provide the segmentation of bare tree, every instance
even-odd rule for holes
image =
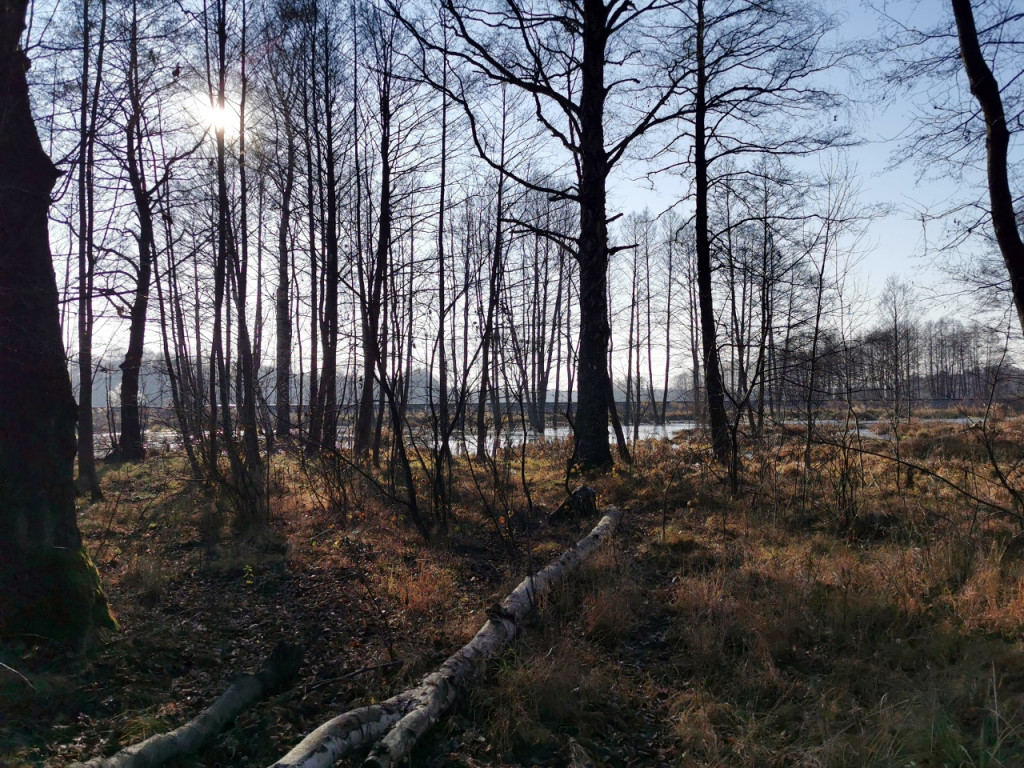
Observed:
[[[752,2],[745,0],[691,0],[687,5],[687,18],[693,42],[696,72],[690,82],[692,107],[685,115],[689,130],[682,136],[692,141],[692,162],[686,161],[694,173],[696,264],[705,387],[715,456],[722,464],[730,462],[730,443],[720,360],[712,282],[712,234],[708,224],[710,192],[716,165],[726,160],[736,161],[745,154],[806,154],[842,141],[846,131],[833,124],[841,100],[817,85],[816,77],[837,64],[841,56],[822,50],[823,42],[836,23],[831,17],[795,0]]]
[[[34,634],[79,640],[95,626],[116,627],[99,584],[99,576],[83,546],[76,519],[73,470],[77,413],[69,378],[59,322],[58,295],[49,244],[47,212],[58,172],[43,150],[32,118],[26,74],[29,61],[20,43],[28,0],[11,0],[0,5],[0,149],[5,159],[0,166],[0,634]]]
[[[1014,197],[1010,187],[1008,160],[1010,136],[999,85],[982,52],[971,0],[951,0],[958,33],[961,57],[971,90],[981,109],[985,124],[987,162],[986,166],[992,226],[1010,281],[1010,286],[1020,325],[1024,331],[1024,248],[1014,207]]]
[[[500,7],[449,1],[446,22],[458,42],[446,52],[466,65],[467,71],[448,87],[449,94],[465,108],[478,151],[486,161],[519,183],[560,199],[571,199],[579,208],[579,227],[573,249],[579,268],[579,351],[576,380],[579,396],[574,426],[575,445],[571,464],[593,469],[612,464],[608,431],[611,385],[608,368],[610,329],[607,302],[608,259],[617,249],[609,246],[606,190],[609,174],[641,136],[647,136],[678,113],[676,97],[686,71],[686,56],[667,53],[661,31],[671,6],[659,3],[635,4],[621,0],[529,5],[513,2]],[[567,151],[576,178],[572,185],[555,187],[532,179],[522,168],[503,167],[493,154],[482,111],[485,94],[468,90],[472,72],[491,84],[511,86],[533,102],[538,127],[552,139],[552,145]],[[411,23],[423,45],[437,54],[443,48],[437,39]]]
[[[296,13],[290,8],[276,8],[273,16],[267,19],[264,37],[272,51],[268,61],[267,74],[270,110],[273,116],[271,129],[278,146],[273,162],[280,164],[272,176],[278,188],[279,216],[277,228],[277,283],[275,293],[275,435],[279,438],[289,438],[291,431],[291,397],[293,334],[292,311],[292,284],[295,266],[293,228],[298,165],[298,129],[294,105],[301,87],[301,61],[296,60],[301,53],[301,39],[295,40],[294,29],[300,27]]]
[[[256,373],[245,305],[245,265],[238,242],[248,237],[244,216],[237,232],[232,219],[232,203],[228,189],[229,172],[226,133],[228,74],[228,0],[216,0],[213,11],[213,32],[216,42],[209,65],[210,104],[225,118],[214,127],[216,196],[215,200],[214,323],[210,354],[210,363],[211,469],[233,494],[237,527],[242,530],[261,529],[269,522],[266,469],[260,452],[256,412]],[[235,390],[238,422],[243,429],[240,446],[235,435],[235,411],[231,399],[231,360],[226,344],[232,308],[237,322],[238,359],[237,364],[238,383]],[[219,450],[211,436],[220,428],[231,475],[223,479],[218,467]],[[239,116],[239,166],[244,169],[245,110]],[[247,30],[245,4],[243,0],[240,34],[243,60]],[[243,173],[238,179],[244,211],[246,180]],[[241,102],[243,106],[246,82],[243,69]]]
[[[950,0],[947,11],[917,16],[918,8],[883,5],[876,7],[886,34],[877,54],[885,67],[881,83],[892,93],[909,104],[915,123],[898,149],[897,161],[913,160],[922,178],[955,178],[961,194],[937,212],[921,213],[922,225],[938,219],[944,223],[943,235],[931,252],[937,258],[952,256],[960,246],[970,240],[984,242],[985,251],[998,251],[996,259],[971,257],[966,268],[952,266],[958,284],[968,286],[980,304],[999,302],[1002,310],[1006,290],[1012,298],[1020,325],[1024,326],[1024,250],[1015,208],[1014,179],[1019,176],[1019,157],[1012,151],[1024,117],[1024,83],[1020,79],[1021,61],[1018,42],[1024,18],[1013,2]],[[968,89],[974,99],[965,98]]]
[[[93,240],[95,217],[93,178],[92,170],[95,157],[99,96],[102,85],[107,22],[107,5],[105,0],[100,2],[100,20],[95,48],[95,74],[90,74],[90,64],[94,53],[91,38],[92,23],[89,0],[82,0],[82,59],[79,120],[78,179],[78,281],[79,285],[78,324],[79,405],[78,426],[78,489],[96,498],[101,494],[95,464],[93,415],[93,365],[92,350],[94,319],[93,312],[93,297],[96,262]]]
[[[122,372],[120,394],[121,430],[116,455],[124,461],[140,461],[145,455],[140,397],[140,379],[157,245],[157,225],[158,201],[175,165],[192,154],[198,146],[193,142],[177,140],[178,148],[164,134],[163,113],[164,101],[180,94],[181,85],[169,64],[158,65],[161,53],[166,54],[174,47],[173,26],[161,35],[149,34],[167,24],[159,10],[147,10],[135,0],[128,0],[118,30],[117,64],[123,78],[109,84],[111,91],[124,97],[110,99],[114,112],[107,117],[121,134],[120,141],[110,148],[127,179],[133,203],[137,229],[133,234],[136,247],[136,259],[127,259],[126,271],[130,276],[130,300],[126,301],[129,321],[127,352],[120,366]]]

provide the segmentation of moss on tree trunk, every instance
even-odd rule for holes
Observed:
[[[59,174],[40,145],[31,114],[26,77],[29,62],[19,45],[28,0],[0,0],[0,311],[0,634],[35,634],[62,639],[78,638],[94,626],[116,627],[100,587],[99,576],[83,547],[75,513],[73,474],[77,412],[66,363],[59,322],[58,297],[49,246],[47,214],[52,187]]]
[[[52,547],[42,547],[20,553],[21,562],[4,562],[0,567],[0,583],[4,584],[0,597],[0,615],[6,619],[5,630],[19,634],[37,635],[60,640],[79,638],[96,626],[114,630],[119,627],[110,610],[101,586],[99,574],[84,547],[74,551]]]

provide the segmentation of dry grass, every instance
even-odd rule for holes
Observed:
[[[452,608],[458,597],[457,583],[453,570],[437,562],[427,562],[417,566],[411,567],[403,565],[390,566],[382,581],[382,587],[391,598],[403,606],[414,617],[423,617],[435,612]]]
[[[599,502],[629,509],[614,546],[597,553],[573,582],[552,596],[497,667],[418,754],[415,765],[564,765],[583,750],[596,766],[1018,766],[1024,763],[1024,558],[1012,495],[984,459],[989,438],[1011,487],[1024,487],[1016,462],[1024,437],[1024,421],[1003,415],[985,435],[964,425],[915,422],[900,426],[900,453],[918,466],[909,472],[883,456],[895,443],[876,439],[856,445],[840,434],[815,447],[813,470],[804,470],[801,439],[776,434],[746,448],[739,492],[729,492],[701,436],[634,446],[634,464],[588,481],[599,491]],[[257,664],[272,639],[295,636],[310,647],[311,660],[297,691],[249,716],[218,742],[207,766],[268,762],[309,728],[351,704],[384,698],[431,670],[485,621],[484,609],[584,533],[593,521],[519,529],[500,520],[529,506],[520,479],[525,467],[535,521],[564,498],[566,444],[551,443],[504,455],[495,465],[457,460],[452,526],[427,547],[378,485],[334,464],[335,479],[293,455],[275,455],[273,469],[274,534],[256,542],[232,539],[227,512],[210,491],[188,481],[182,457],[161,455],[141,466],[104,467],[105,500],[82,510],[81,523],[127,631],[101,648],[97,668],[69,685],[56,675],[29,674],[51,701],[0,686],[0,706],[15,701],[37,720],[4,731],[16,747],[0,754],[3,765],[61,764],[156,726],[179,724],[217,693],[228,675]],[[405,665],[392,675],[344,675],[389,660],[393,652]],[[92,711],[89,721],[46,720],[54,710]]]
[[[829,447],[819,447],[815,472],[804,472],[796,445],[775,445],[770,461],[751,460],[740,495],[732,498],[721,485],[704,481],[693,444],[672,450],[662,445],[638,446],[636,464],[599,481],[604,498],[634,507],[627,553],[603,556],[610,581],[582,579],[573,598],[576,610],[552,607],[541,617],[543,633],[563,632],[559,643],[525,640],[492,685],[479,694],[475,724],[491,742],[505,747],[524,740],[545,744],[566,759],[570,736],[591,747],[598,764],[646,764],[622,730],[652,733],[651,754],[674,754],[687,766],[1018,766],[1024,762],[1024,564],[1016,543],[1016,521],[965,498],[940,481],[918,471],[911,489],[889,460],[857,455],[855,465]],[[962,426],[919,427],[911,439],[935,444],[915,453],[928,469],[969,486],[979,497],[1006,500],[1005,492],[976,460],[984,448]],[[595,721],[590,714],[609,715],[606,703],[591,685],[594,668],[615,671],[616,699],[633,707],[632,719]],[[842,471],[857,473],[853,520],[835,510]],[[561,712],[523,706],[522,700],[571,701],[577,710],[570,724]],[[996,438],[1009,443],[1021,424],[1012,421]],[[504,757],[522,759],[529,752],[521,745]],[[500,708],[516,712],[503,720]]]

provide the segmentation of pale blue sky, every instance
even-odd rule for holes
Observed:
[[[863,204],[888,206],[892,212],[871,222],[859,248],[862,254],[858,275],[872,293],[878,291],[891,273],[925,287],[943,283],[944,277],[935,264],[936,248],[943,240],[943,222],[934,220],[922,226],[922,213],[934,216],[967,199],[987,200],[982,173],[969,174],[963,183],[955,183],[950,174],[933,171],[923,182],[918,180],[921,168],[912,161],[896,164],[901,155],[901,141],[914,133],[914,106],[928,103],[923,89],[900,94],[882,93],[882,86],[870,80],[871,68],[865,61],[858,62],[853,73],[841,72],[835,75],[835,88],[848,93],[857,100],[850,127],[862,143],[845,151],[848,162],[855,167]],[[610,200],[613,206],[630,211],[647,207],[657,213],[686,191],[680,181],[667,178],[657,181],[657,191],[638,190],[626,181],[612,186]],[[874,0],[891,15],[919,28],[931,27],[952,15],[946,0]],[[845,18],[838,36],[844,40],[878,40],[880,17],[875,11],[854,0],[833,0],[831,6]],[[798,168],[814,174],[823,160],[811,158],[800,162]],[[972,243],[967,248],[978,248],[981,243]]]

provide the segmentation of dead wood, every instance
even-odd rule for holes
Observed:
[[[14,678],[28,688],[34,691],[35,687],[27,677],[15,669],[0,661],[0,682],[3,682],[7,678]]]
[[[588,486],[583,485],[573,491],[549,517],[549,523],[559,523],[569,520],[583,520],[597,513],[597,494],[595,490]]]
[[[376,742],[364,765],[380,768],[395,766],[406,757],[423,734],[441,718],[489,660],[493,659],[515,636],[518,628],[551,589],[565,581],[617,527],[622,515],[620,510],[610,507],[598,524],[589,534],[547,567],[522,581],[504,601],[488,610],[489,619],[470,642],[453,655],[418,685],[379,704],[350,711],[320,726],[271,768],[326,768],[348,753]]]
[[[271,655],[258,672],[244,675],[235,681],[212,705],[191,721],[167,733],[159,734],[122,750],[110,757],[96,757],[87,762],[74,764],[69,768],[153,768],[173,758],[196,751],[235,720],[239,714],[260,700],[289,684],[296,676],[304,655],[302,647],[279,642]]]

